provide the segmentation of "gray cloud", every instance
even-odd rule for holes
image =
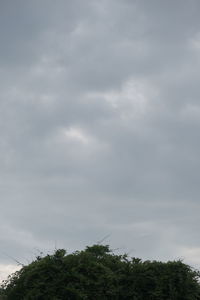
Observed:
[[[23,1],[14,2],[8,1],[0,3],[0,34],[1,38],[0,59],[0,158],[1,232],[0,239],[2,247],[1,264],[7,264],[11,262],[3,253],[13,256],[20,260],[31,259],[36,248],[46,251],[57,245],[72,250],[81,248],[100,239],[105,235],[112,234],[108,240],[114,248],[119,248],[145,259],[170,259],[182,257],[188,262],[198,267],[200,247],[197,236],[199,224],[199,134],[200,125],[199,90],[198,86],[200,37],[199,4],[198,0],[188,1],[84,1]]]

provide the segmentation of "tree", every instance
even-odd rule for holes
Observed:
[[[62,249],[56,251],[51,255],[47,255],[43,257],[38,257],[30,264],[24,267],[9,277],[2,286],[2,292],[7,300],[39,299],[52,300],[77,300],[81,299],[96,300],[126,300],[130,299],[135,300],[195,300],[200,299],[200,286],[198,282],[199,277],[199,273],[193,270],[187,265],[180,261],[164,263],[155,261],[143,261],[137,258],[129,259],[127,255],[116,255],[110,250],[109,246],[99,245],[94,245],[86,248],[84,251],[77,251],[71,254],[66,254],[66,251]]]

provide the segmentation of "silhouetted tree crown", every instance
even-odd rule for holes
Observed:
[[[189,266],[180,261],[174,261],[165,263],[156,261],[143,261],[138,258],[130,258],[126,255],[117,255],[113,253],[107,245],[95,245],[88,247],[83,251],[77,251],[68,255],[64,249],[57,250],[51,255],[47,255],[43,257],[39,256],[31,263],[9,277],[2,285],[2,299],[13,300],[26,300],[31,299],[40,300],[77,300],[81,299],[94,300],[122,300],[126,299],[137,300],[196,300],[200,298],[199,272],[195,271]]]

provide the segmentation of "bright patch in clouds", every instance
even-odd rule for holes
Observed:
[[[130,79],[122,85],[121,89],[108,91],[109,92],[97,93],[91,93],[87,96],[91,97],[103,99],[111,105],[113,109],[120,113],[121,118],[134,118],[142,116],[147,112],[150,107],[150,102],[152,98],[157,92],[151,88],[147,83],[140,82],[139,80]]]
[[[70,127],[69,129],[65,129],[64,133],[67,138],[73,140],[71,141],[75,141],[79,142],[83,144],[88,144],[91,140],[91,138],[85,133],[84,133],[82,129],[74,127]]]
[[[0,264],[0,282],[1,282],[6,279],[7,279],[7,277],[16,271],[20,270],[21,266],[14,265],[10,264]]]
[[[180,254],[181,256],[184,260],[193,265],[198,264],[198,268],[200,265],[200,247],[183,247],[182,249],[181,247]]]

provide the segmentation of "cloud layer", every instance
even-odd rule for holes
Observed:
[[[11,265],[9,255],[21,261],[34,257],[36,249],[46,251],[55,247],[64,247],[70,250],[78,249],[95,242],[110,233],[108,241],[115,248],[119,247],[132,255],[148,259],[167,259],[182,258],[200,268],[200,245],[198,237],[200,203],[199,154],[200,109],[199,96],[200,34],[199,1],[119,0],[55,1],[32,1],[18,0],[17,2],[5,1],[0,3],[0,34],[1,38],[0,57],[0,191],[1,198],[0,239],[2,249],[0,263]]]

